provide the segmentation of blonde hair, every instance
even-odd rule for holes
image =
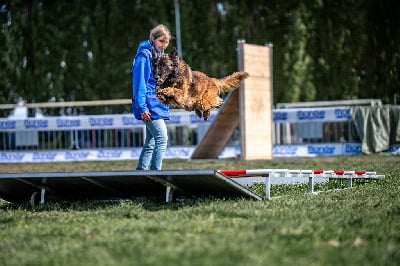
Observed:
[[[170,31],[165,25],[161,24],[159,24],[150,31],[150,33],[149,37],[151,41],[155,40],[162,36],[164,36],[168,38],[169,40],[171,39],[171,35]]]

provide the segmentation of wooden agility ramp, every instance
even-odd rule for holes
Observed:
[[[191,159],[216,159],[230,139],[235,129],[239,126],[241,134],[241,160],[249,160],[272,159],[273,156],[272,147],[272,45],[264,46],[247,44],[243,41],[238,41],[237,45],[238,59],[238,69],[250,73],[249,78],[245,79],[238,90],[234,90],[229,94],[213,122],[199,144],[191,155]]]

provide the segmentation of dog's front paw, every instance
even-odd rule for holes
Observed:
[[[211,112],[210,110],[207,110],[203,112],[203,115],[204,121],[207,121],[210,116]]]
[[[161,93],[157,93],[156,95],[159,101],[164,104],[169,104],[169,99],[165,95]]]
[[[166,96],[173,96],[174,94],[174,89],[172,87],[168,87],[163,89],[162,88],[161,93],[164,94]]]
[[[202,118],[202,112],[200,110],[196,109],[195,110],[196,115],[200,118]]]

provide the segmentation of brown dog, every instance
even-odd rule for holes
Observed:
[[[153,75],[157,83],[156,92],[158,99],[165,104],[170,104],[177,107],[183,108],[188,111],[194,111],[199,118],[203,117],[205,121],[209,118],[211,109],[219,107],[223,103],[223,99],[218,95],[233,90],[239,87],[241,81],[250,75],[246,72],[236,72],[221,79],[211,78],[199,71],[192,71],[189,65],[177,55],[176,48],[170,54],[158,55],[153,54]]]

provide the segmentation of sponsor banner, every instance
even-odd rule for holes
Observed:
[[[32,161],[27,157],[28,153],[26,152],[0,152],[0,163],[4,163],[21,162],[28,162]]]
[[[4,118],[0,119],[0,131],[43,131],[89,129],[105,129],[122,128],[143,127],[143,123],[135,118],[132,114],[117,114],[113,115],[94,115],[47,117],[20,119],[12,119]],[[351,119],[350,108],[346,107],[331,107],[327,108],[313,108],[291,109],[276,109],[272,110],[274,123],[289,123],[320,122],[346,121]],[[172,111],[170,119],[166,121],[167,125],[191,126],[201,124],[210,124],[216,117],[218,110],[212,110],[209,120],[205,121],[197,116],[192,112],[182,111]]]
[[[140,157],[141,147],[129,149],[117,149],[83,150],[41,151],[30,151],[0,152],[0,163],[44,162],[88,161],[117,160],[136,160]],[[273,148],[273,157],[308,157],[325,156],[348,155],[358,155],[362,153],[360,143],[325,143],[321,144],[299,145],[275,145]],[[191,155],[195,148],[195,146],[168,147],[165,156],[166,159],[190,159]],[[239,146],[227,146],[222,151],[219,158],[236,158],[240,156],[241,150]],[[390,148],[389,153],[396,155],[400,154],[400,145],[394,145]]]
[[[80,161],[84,161],[125,160],[131,160],[138,159],[142,148],[133,148],[131,149],[117,149],[83,150],[41,151],[11,152],[0,152],[0,163],[9,163],[16,162],[14,163],[27,162],[57,162]],[[165,158],[168,159],[178,158],[183,159],[189,159],[195,147],[171,147],[167,149]]]
[[[361,144],[357,143],[323,143],[319,144],[313,144],[291,145],[275,145],[273,148],[273,157],[293,157],[297,156],[304,157],[327,156],[344,155],[352,155],[361,154]]]
[[[11,163],[34,162],[57,162],[80,161],[92,161],[115,160],[136,160],[139,158],[141,151],[141,147],[128,149],[117,149],[83,150],[39,151],[11,152],[0,152],[0,163]],[[168,147],[165,156],[166,159],[189,159],[195,148],[194,146],[180,147]],[[221,153],[220,158],[228,158],[237,157],[240,152],[240,147],[226,147]]]
[[[321,122],[344,121],[351,120],[351,115],[349,107],[328,107],[324,108],[303,108],[299,109],[295,108],[291,109],[273,109],[273,123],[292,123],[315,122]]]
[[[141,121],[134,118],[133,114],[118,114],[114,115],[109,115],[71,116],[49,117],[18,119],[0,119],[0,131],[60,131],[82,129],[108,129],[121,128],[144,127],[144,125]],[[209,121],[205,121],[197,116],[193,113],[185,111],[181,111],[171,112],[170,120],[166,120],[167,125],[190,126],[196,124],[211,124],[217,113],[216,109],[211,113]]]
[[[42,162],[57,162],[80,161],[124,160],[136,160],[140,157],[141,147],[126,149],[128,148],[119,149],[108,149],[90,150],[90,149],[50,151],[30,151],[0,152],[0,163]],[[273,149],[273,157],[285,157],[302,156],[306,157],[321,156],[346,155],[361,154],[361,144],[355,143],[340,144],[332,143],[334,144],[292,145],[275,145]],[[165,156],[166,159],[189,159],[196,146],[180,146],[178,147],[168,147]],[[222,151],[218,158],[236,158],[240,156],[241,150],[239,146],[227,146]],[[398,152],[400,149],[398,146]]]

